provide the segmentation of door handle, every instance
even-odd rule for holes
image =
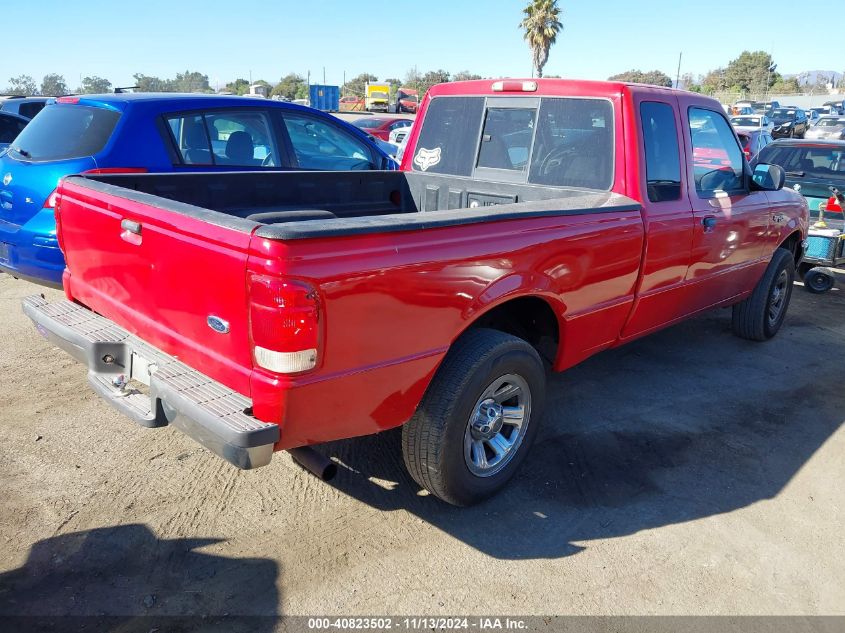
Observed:
[[[705,230],[705,231],[709,231],[715,228],[718,219],[714,216],[705,216],[701,222]]]
[[[141,234],[142,230],[142,223],[123,218],[120,225],[121,229],[120,238],[129,243],[137,246],[142,243],[142,238]]]

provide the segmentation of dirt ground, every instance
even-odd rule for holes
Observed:
[[[341,465],[338,479],[326,485],[298,468],[286,454],[277,454],[269,467],[239,472],[173,429],[144,430],[112,410],[88,389],[84,368],[41,338],[20,311],[20,298],[43,289],[0,273],[0,598],[0,615],[288,614],[845,614],[845,549],[843,545],[845,460],[845,395],[841,367],[845,353],[845,291],[815,297],[796,286],[786,326],[774,341],[757,345],[730,336],[728,310],[718,311],[592,359],[551,381],[543,428],[529,460],[504,494],[474,509],[454,509],[419,493],[403,469],[396,432],[325,446]]]

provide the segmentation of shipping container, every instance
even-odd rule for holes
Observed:
[[[329,112],[334,112],[339,110],[340,86],[311,84],[309,93],[310,99],[310,107]]]

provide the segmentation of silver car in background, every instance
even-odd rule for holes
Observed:
[[[845,140],[845,116],[829,115],[820,117],[814,126],[806,131],[805,139]]]

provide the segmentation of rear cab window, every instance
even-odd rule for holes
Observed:
[[[114,110],[92,106],[55,104],[46,108],[26,126],[17,138],[10,152],[14,157],[30,161],[46,161],[63,160],[93,156],[102,151],[110,139],[120,117],[120,113]]]
[[[541,97],[443,97],[435,97],[429,104],[412,161],[412,170],[439,174],[470,177],[486,180],[610,190],[614,179],[614,127],[613,106],[609,100],[598,98]]]

